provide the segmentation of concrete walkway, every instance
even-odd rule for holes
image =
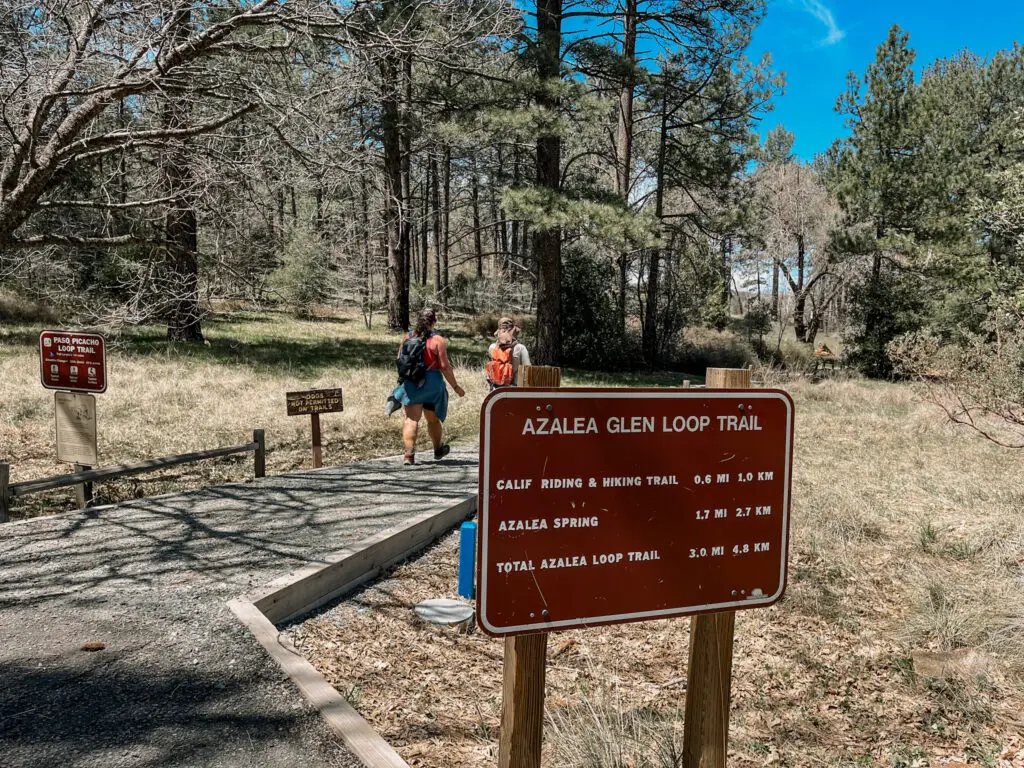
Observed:
[[[402,468],[398,458],[267,478],[258,481],[0,526],[0,767],[39,768],[141,766],[303,768],[358,765],[224,604],[296,567],[318,562],[324,555],[433,508],[442,509],[476,492],[477,462],[475,450],[455,451],[441,463]],[[105,643],[106,649],[90,653],[80,648],[92,640]]]

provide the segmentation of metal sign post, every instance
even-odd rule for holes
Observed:
[[[313,462],[314,468],[322,468],[322,448],[320,418],[320,413],[343,412],[343,392],[341,388],[337,388],[286,393],[287,414],[291,416],[300,415],[311,415],[311,427]]]

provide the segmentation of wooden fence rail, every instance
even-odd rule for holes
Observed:
[[[0,463],[0,523],[8,521],[11,502],[16,498],[43,491],[141,474],[179,465],[241,453],[254,452],[254,475],[258,478],[265,477],[265,433],[262,429],[253,431],[253,441],[243,445],[212,449],[152,459],[133,464],[84,471],[10,484],[10,468],[8,463]]]

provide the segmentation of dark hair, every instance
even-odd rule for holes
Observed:
[[[435,311],[431,308],[424,308],[419,314],[415,324],[414,330],[417,335],[424,336],[429,333],[436,322],[437,318]]]

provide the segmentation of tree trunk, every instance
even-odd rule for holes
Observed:
[[[495,209],[497,213],[495,218],[496,222],[500,220],[499,232],[501,247],[501,252],[504,260],[508,259],[510,251],[508,236],[507,222],[505,216],[497,199],[497,185],[496,187],[496,205]],[[504,184],[504,159],[500,144],[497,149],[497,159],[498,163],[497,176],[497,180],[499,184]]]
[[[395,53],[384,56],[381,66],[384,95],[382,99],[381,121],[384,171],[383,179],[385,238],[387,257],[387,299],[388,329],[394,331],[406,330],[409,326],[409,295],[406,277],[407,270],[402,246],[405,215],[403,210],[401,141],[402,121],[400,111],[400,97],[404,91],[401,85],[402,68]]]
[[[402,195],[401,240],[402,260],[405,267],[404,289],[407,307],[409,302],[409,289],[411,278],[412,240],[412,183],[411,174],[412,156],[411,127],[410,123],[412,115],[412,83],[413,53],[407,52],[403,58],[404,94],[400,135],[402,180]]]
[[[732,274],[731,261],[731,249],[732,251],[731,238],[728,236],[723,236],[721,246],[721,257],[722,261],[721,266],[724,284],[722,294],[727,313],[728,312],[730,303],[731,293],[731,278]]]
[[[317,234],[322,236],[324,232],[324,191],[322,186],[318,185],[315,191],[315,207],[314,230]]]
[[[501,254],[501,258],[497,260],[500,265],[499,269],[504,271],[507,265],[508,255],[503,252],[501,244],[504,228],[501,220],[501,216],[499,204],[497,197],[497,190],[495,189],[490,201],[491,217],[492,221],[491,228],[491,235],[493,242],[493,250],[495,254]],[[492,274],[497,270],[492,269]]]
[[[812,315],[811,321],[807,323],[805,331],[804,342],[813,345],[817,334],[821,327],[825,312],[824,308]]]
[[[651,252],[648,266],[647,295],[644,325],[642,331],[642,350],[647,365],[652,368],[657,365],[659,354],[658,312],[659,308],[658,298],[660,271],[660,248],[656,246]],[[663,92],[656,177],[655,215],[660,227],[663,214],[664,202],[665,170],[668,137],[667,122],[667,87]]]
[[[372,266],[370,225],[369,210],[368,175],[365,164],[360,175],[360,204],[361,242],[363,254],[363,272],[360,290],[360,303],[365,322],[368,329],[371,325],[373,274]]]
[[[512,220],[509,226],[510,250],[510,258],[513,263],[518,263],[522,261],[521,247],[525,239],[525,234],[523,224],[518,220]],[[517,188],[521,180],[521,167],[519,150],[518,145],[513,151],[513,159],[512,184],[513,188]],[[522,249],[526,250],[523,244]]]
[[[430,165],[431,173],[434,183],[432,190],[432,215],[434,250],[434,275],[435,279],[434,288],[435,296],[441,297],[443,289],[441,262],[441,242],[442,238],[441,227],[440,200],[440,180],[436,156],[431,153]]]
[[[779,314],[779,288],[780,266],[777,260],[773,260],[772,281],[772,287],[771,310],[773,319],[777,321],[780,319]]]
[[[623,64],[628,70],[620,87],[618,123],[615,152],[616,158],[616,192],[628,210],[630,204],[629,199],[631,179],[631,154],[633,134],[633,107],[635,87],[633,67],[635,63],[637,0],[626,0],[623,16],[623,45],[622,52]],[[618,257],[619,276],[618,297],[619,323],[624,332],[626,324],[626,298],[629,254],[623,250]]]
[[[275,192],[277,209],[276,233],[278,250],[283,250],[286,244],[285,223],[285,197],[283,187],[278,187]]]
[[[163,173],[168,195],[175,197],[167,212],[164,225],[164,234],[167,245],[168,280],[164,290],[171,292],[167,298],[167,337],[169,341],[203,342],[198,287],[197,220],[194,206],[195,192],[195,177],[189,159],[187,140],[168,145],[163,154]],[[168,89],[163,116],[164,127],[170,130],[182,130],[188,126],[191,115],[191,99],[177,89]],[[186,40],[192,29],[191,10],[178,11],[171,36],[175,40]]]
[[[422,211],[420,231],[420,255],[419,281],[420,286],[426,286],[428,282],[429,248],[430,214],[430,198],[431,180],[430,165],[428,161],[424,175],[424,184],[422,202]]]
[[[882,268],[882,254],[876,241],[875,249],[872,255],[872,261],[870,289],[870,303],[864,319],[865,325],[864,337],[869,341],[873,339],[878,323],[878,306]],[[882,225],[876,225],[876,240],[880,241],[886,234],[885,229]]]
[[[805,313],[807,296],[806,292],[799,290],[794,297],[794,307],[793,314],[794,330],[797,340],[803,342],[807,342],[807,327],[805,317]]]
[[[442,271],[441,290],[441,303],[446,306],[449,299],[449,267],[450,233],[451,187],[451,148],[446,145],[443,156],[442,185],[443,202],[441,210],[442,220],[441,267]]]
[[[806,243],[803,234],[797,236],[798,255],[797,258],[797,291],[802,293],[805,282],[805,271]]]
[[[474,237],[474,246],[476,262],[476,275],[478,279],[483,278],[484,273],[483,266],[483,250],[480,213],[479,186],[476,157],[474,156],[471,163],[471,174],[472,213]]]
[[[537,327],[536,360],[540,365],[558,365],[561,352],[561,230],[557,226],[541,230],[533,228],[533,255],[537,262]],[[537,71],[539,86],[536,95],[537,103],[552,121],[558,115],[559,103],[556,90],[549,87],[560,78],[560,59],[562,0],[537,0]],[[536,183],[539,188],[557,195],[560,190],[561,170],[561,141],[557,134],[546,133],[539,136],[536,143]]]

